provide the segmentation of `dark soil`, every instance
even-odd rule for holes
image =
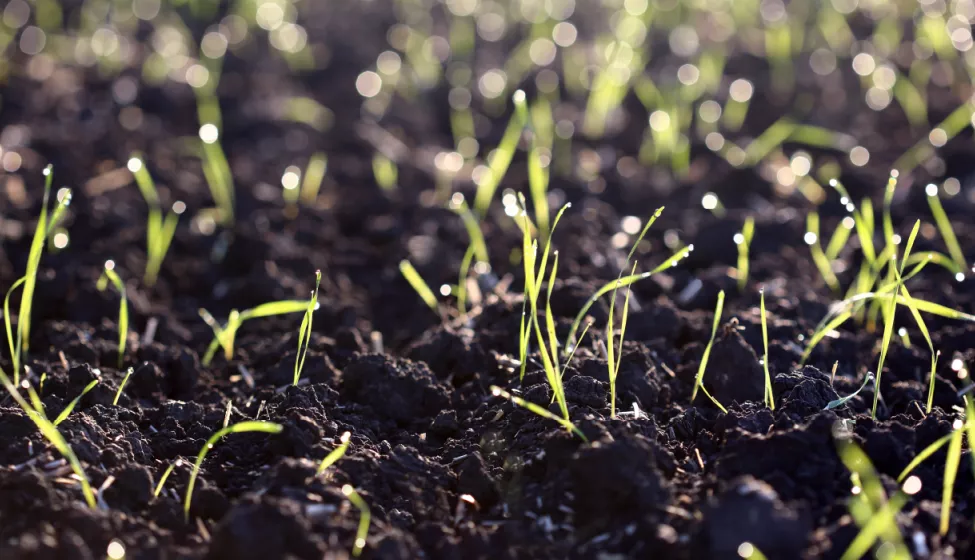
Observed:
[[[339,490],[351,483],[372,509],[365,558],[736,558],[738,545],[749,540],[770,559],[838,558],[859,531],[846,512],[851,480],[837,455],[833,427],[846,421],[891,491],[897,475],[920,450],[949,431],[963,386],[951,362],[975,363],[975,325],[928,316],[933,342],[941,352],[933,413],[923,413],[930,356],[908,313],[898,312],[915,345],[892,344],[883,377],[879,419],[871,420],[872,384],[844,407],[824,412],[827,403],[856,389],[876,363],[880,334],[851,323],[820,345],[804,368],[797,365],[807,338],[833,301],[802,240],[810,204],[801,194],[778,195],[757,170],[735,170],[695,140],[690,177],[679,182],[658,168],[620,174],[616,160],[637,151],[647,114],[632,94],[623,103],[633,123],[599,140],[578,140],[575,157],[602,157],[601,180],[554,176],[553,196],[574,203],[554,235],[561,268],[551,301],[561,337],[591,292],[618,274],[628,247],[612,248],[622,217],[666,209],[637,255],[644,271],[670,255],[663,238],[673,234],[696,249],[680,266],[635,286],[618,387],[619,418],[610,419],[606,365],[598,346],[608,309],[603,301],[590,312],[596,320],[564,378],[571,417],[591,444],[489,392],[497,384],[546,407],[552,395],[536,359],[521,382],[515,368],[521,307],[521,271],[508,257],[521,238],[498,204],[484,224],[499,289],[488,290],[468,320],[438,317],[424,305],[397,270],[408,256],[431,286],[454,282],[468,242],[462,221],[434,200],[431,154],[451,146],[445,85],[411,101],[397,98],[379,124],[407,143],[396,193],[376,186],[354,79],[386,48],[385,31],[395,20],[386,2],[333,2],[304,15],[310,42],[332,57],[318,70],[292,72],[262,38],[227,56],[219,94],[225,127],[222,140],[237,182],[238,220],[232,231],[203,232],[189,217],[212,204],[198,160],[182,153],[179,138],[197,134],[195,98],[186,84],[143,82],[136,67],[115,76],[93,68],[61,66],[46,80],[29,77],[26,56],[13,56],[0,107],[3,149],[23,156],[21,171],[0,175],[0,287],[4,290],[23,273],[39,208],[43,165],[53,162],[56,186],[74,187],[67,249],[44,254],[35,301],[29,377],[55,415],[93,379],[102,380],[60,427],[99,493],[102,508],[88,509],[64,461],[9,398],[0,401],[0,558],[103,558],[111,540],[121,540],[130,558],[343,558],[351,552],[358,516]],[[837,86],[802,69],[796,90],[815,102],[805,121],[853,134],[872,152],[869,166],[856,168],[843,155],[816,151],[816,158],[837,160],[852,194],[879,200],[891,163],[926,132],[912,130],[897,107],[871,112],[855,90],[846,103],[824,103]],[[974,556],[975,490],[965,452],[947,537],[937,535],[945,453],[936,454],[916,471],[924,485],[898,518],[913,554],[963,558]],[[218,317],[265,302],[307,296],[318,268],[324,276],[303,383],[291,386],[300,315],[248,321],[237,337],[234,359],[200,365],[213,333],[197,314],[202,306]],[[165,199],[188,204],[156,288],[143,286],[146,206],[123,168],[132,150],[142,150]],[[962,193],[944,201],[967,257],[975,255],[972,133],[964,132],[940,152],[945,172],[961,181]],[[320,150],[329,154],[328,176],[318,203],[289,218],[280,196],[280,173]],[[228,399],[232,402],[231,423],[256,418],[284,425],[281,434],[235,434],[216,444],[203,465],[187,523],[181,505],[193,459],[209,436],[222,426]],[[912,295],[968,312],[975,310],[975,284],[932,266],[911,283]],[[118,296],[94,287],[107,258],[127,282],[132,322],[124,369],[116,368]],[[923,168],[901,182],[892,210],[896,229],[905,237],[917,217],[932,222],[920,188],[933,176]],[[273,109],[287,95],[308,95],[334,111],[328,132],[277,119]],[[704,382],[728,413],[690,394],[721,289],[729,295]],[[734,234],[748,214],[757,217],[750,284],[742,294],[736,289]],[[766,292],[775,411],[764,408],[758,288]],[[795,104],[795,98],[768,96],[749,114],[744,133],[754,137]],[[749,75],[763,97],[766,63],[743,55],[731,58],[728,75]],[[967,94],[931,86],[931,123],[946,116]],[[324,475],[316,476],[317,464],[351,431],[350,452]],[[522,190],[528,185],[520,154],[501,187]],[[709,190],[718,193],[728,212],[719,218],[701,208],[700,197]],[[833,194],[820,210],[829,233],[844,214]],[[851,246],[844,251],[843,285],[853,280],[860,254]],[[118,117],[127,106],[141,108],[144,124],[133,132]],[[490,119],[483,145],[495,146],[507,120]],[[944,249],[934,230],[925,228],[915,249]],[[139,87],[135,99],[122,103],[112,94],[122,82]],[[160,496],[151,493],[166,467],[182,457]],[[136,369],[117,406],[111,402],[128,366]],[[141,342],[149,322],[158,324],[151,344]],[[459,180],[454,188],[472,197],[473,185]]]

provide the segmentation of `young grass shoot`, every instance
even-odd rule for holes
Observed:
[[[105,262],[103,272],[96,284],[97,291],[104,291],[110,282],[120,295],[120,302],[118,318],[118,325],[119,335],[117,367],[121,369],[123,364],[126,345],[128,335],[129,319],[128,306],[125,286],[121,279],[115,271],[115,263],[112,259]]]

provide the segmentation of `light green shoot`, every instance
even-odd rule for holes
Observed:
[[[554,127],[551,106],[543,97],[536,102],[529,115],[525,103],[516,103],[516,109],[525,113],[522,117],[523,121],[527,123],[531,130],[531,143],[528,155],[528,171],[529,187],[535,214],[535,222],[540,232],[540,236],[543,240],[548,237],[550,224],[549,207],[547,196],[550,176],[549,167],[543,163],[543,152],[551,154],[554,137],[552,131]]]
[[[840,287],[838,280],[832,268],[831,262],[822,248],[820,241],[820,222],[818,213],[814,211],[807,214],[807,232],[804,239],[810,248],[814,263],[819,271],[828,287],[835,293],[839,291]]]
[[[48,206],[53,175],[53,167],[49,165],[44,169],[45,183],[41,211],[29,251],[22,291],[17,326],[16,351],[12,353],[14,384],[18,384],[22,367],[22,360],[29,350],[32,303],[36,285],[37,274],[48,230]],[[60,201],[59,205],[69,204],[71,196],[67,196]],[[9,314],[5,304],[5,320],[9,320]],[[8,326],[8,340],[10,338]],[[59,212],[56,208],[55,215]]]
[[[109,282],[113,285],[120,295],[120,303],[118,321],[119,338],[117,367],[121,368],[123,364],[124,356],[128,334],[129,319],[127,299],[125,285],[115,271],[115,263],[111,259],[105,262],[103,273],[96,283],[96,288],[100,291],[104,291],[108,286]]]
[[[823,410],[830,410],[844,406],[849,401],[857,396],[868,384],[874,380],[874,376],[872,372],[868,372],[864,379],[864,380],[860,387],[851,394],[829,402]]]
[[[28,277],[24,276],[14,282],[7,292],[4,299],[4,320],[7,340],[12,362],[14,369],[14,385],[19,384],[19,377],[18,373],[21,369],[20,360],[20,331],[18,328],[18,337],[15,339],[13,335],[12,321],[12,315],[10,311],[10,299],[13,292],[16,288],[24,284]]]
[[[964,279],[964,275],[963,271],[967,268],[965,258],[953,229],[950,221],[942,205],[938,193],[937,185],[929,184],[925,189],[929,205],[940,233],[956,266],[959,271],[956,275],[956,279],[960,281]]]
[[[611,418],[615,418],[616,392],[616,381],[622,360],[623,344],[625,340],[625,332],[628,315],[631,292],[631,287],[627,287],[619,335],[619,346],[617,351],[614,330],[614,314],[616,303],[616,296],[618,290],[614,289],[611,301],[606,331],[607,364],[610,389]],[[631,271],[631,277],[635,272],[637,264],[635,262]]]
[[[216,206],[218,218],[217,222],[225,226],[232,226],[235,219],[235,193],[232,172],[224,152],[218,141],[220,132],[216,124],[208,123],[201,126],[199,134],[202,141],[201,155],[202,159],[204,176]]]
[[[321,279],[321,271],[316,269],[316,280],[315,287],[306,308],[299,331],[298,340],[298,348],[294,372],[293,385],[297,386],[299,380],[304,366],[311,339],[313,319],[313,314],[318,305],[318,296]]]
[[[215,337],[208,348],[203,358],[203,366],[209,366],[218,348],[223,348],[225,359],[230,360],[233,356],[234,343],[237,331],[246,320],[302,312],[306,312],[308,307],[308,300],[283,300],[275,302],[267,303],[244,311],[232,310],[225,325],[220,325],[206,309],[199,309],[200,316],[211,328],[214,332]]]
[[[693,402],[699,389],[723,412],[727,413],[727,410],[704,388],[703,379],[708,362],[710,353],[719,327],[724,303],[725,294],[723,290],[718,293],[718,298],[715,310],[711,336],[708,344],[702,356],[698,371],[695,378],[695,384],[692,393],[691,402]]]
[[[374,176],[377,184],[386,192],[391,192],[396,189],[398,178],[398,170],[396,163],[381,153],[378,152],[373,155],[372,165]]]
[[[507,171],[513,158],[526,123],[525,118],[526,112],[517,108],[518,106],[526,103],[526,96],[523,90],[518,90],[511,96],[516,108],[513,113],[498,147],[489,158],[488,170],[478,184],[474,202],[475,213],[480,216],[485,216],[488,208],[500,183]]]
[[[749,252],[750,246],[754,233],[755,217],[749,216],[745,221],[741,231],[733,237],[738,249],[737,273],[738,285],[740,291],[744,290],[748,280],[749,270]]]
[[[762,330],[764,352],[762,362],[765,379],[765,389],[764,398],[766,406],[774,411],[775,407],[769,364],[768,335],[767,318],[764,293],[764,288],[760,292],[760,306]]]
[[[302,181],[300,196],[302,203],[306,205],[311,205],[317,200],[321,186],[324,180],[327,170],[327,156],[322,152],[318,152],[311,157],[307,165]]]
[[[891,296],[885,315],[885,321],[875,385],[874,399],[871,416],[875,419],[880,396],[880,383],[886,358],[894,328],[894,318],[898,299]],[[902,280],[899,277],[893,292],[898,292],[902,284]],[[896,268],[896,256],[892,258],[890,266]]]
[[[283,429],[282,425],[263,421],[245,421],[224,428],[213,434],[204,445],[198,455],[191,472],[184,501],[184,518],[188,520],[196,480],[202,463],[209,451],[220,440],[224,437],[231,434],[250,432],[260,432],[274,434],[280,433]]]
[[[144,164],[141,154],[136,153],[132,155],[127,164],[128,168],[133,174],[137,185],[142,195],[149,207],[149,214],[147,222],[147,261],[143,279],[144,283],[148,286],[153,286],[157,280],[160,269],[173,239],[179,218],[186,208],[185,203],[178,201],[172,205],[172,212],[163,217],[159,196],[153,180]]]
[[[893,167],[903,173],[909,173],[933,154],[935,149],[931,139],[936,137],[940,139],[939,144],[946,143],[971,124],[971,120],[975,106],[972,101],[966,101],[955,110],[932,130],[932,134],[926,135],[896,161]]]
[[[466,282],[472,262],[475,258],[478,262],[489,266],[489,258],[487,246],[480,225],[468,206],[461,193],[454,193],[450,200],[449,207],[460,216],[470,239],[470,245],[463,259],[458,278],[457,305],[458,311],[461,316],[467,313],[466,294],[467,296]]]
[[[153,493],[153,498],[158,497],[161,492],[163,488],[165,483],[168,479],[172,473],[175,467],[182,465],[182,459],[178,459],[170,464],[164,472],[156,486]]]
[[[131,376],[134,372],[134,367],[129,367],[125,375],[116,392],[115,396],[113,400],[113,406],[117,406],[122,393]]]
[[[316,475],[320,475],[344,456],[348,450],[351,434],[347,431],[342,434],[340,441],[340,445],[330,452],[321,462],[316,472]]]
[[[371,514],[370,509],[366,503],[351,485],[345,484],[341,490],[346,497],[360,512],[360,517],[353,549],[353,557],[359,557],[367,543],[366,541],[371,521]]]
[[[900,498],[888,501],[884,488],[877,473],[866,454],[854,443],[845,439],[837,439],[839,457],[850,472],[855,491],[848,504],[852,518],[861,529],[862,538],[858,537],[844,555],[843,560],[854,560],[862,557],[878,538],[893,549],[891,557],[900,560],[909,560],[910,556],[895,518],[896,510],[903,506]],[[860,547],[865,547],[861,553],[857,554]],[[872,534],[873,538],[867,538]]]
[[[88,384],[77,397],[74,398],[62,411],[53,422],[54,427],[58,425],[66,419],[73,411],[82,398],[96,386],[99,382],[99,380],[95,379]]]
[[[405,259],[400,262],[399,266],[401,273],[420,297],[435,313],[438,312],[438,305],[436,297],[427,284],[409,261]]]
[[[33,404],[25,400],[11,380],[1,368],[0,371],[0,381],[14,400],[34,423],[42,434],[51,444],[68,462],[80,484],[84,498],[89,507],[94,509],[98,506],[88,478],[80,461],[57,428],[47,417],[36,393],[25,381],[24,385],[27,390]]]
[[[580,430],[569,420],[556,415],[544,408],[536,404],[514,395],[496,386],[492,386],[491,391],[494,396],[502,397],[516,405],[526,409],[537,415],[560,424],[567,430],[578,436],[584,441],[589,441],[585,434]]]
[[[937,440],[928,446],[923,450],[902,470],[897,479],[899,483],[904,481],[910,473],[931,456],[939,450],[954,437],[955,429],[953,431]]]
[[[956,420],[953,427],[954,429],[948,445],[943,482],[942,500],[939,531],[942,536],[947,535],[950,525],[950,518],[953,499],[953,493],[961,458],[964,423],[960,420]]]

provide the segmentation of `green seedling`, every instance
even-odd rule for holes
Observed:
[[[15,282],[6,295],[4,313],[8,339],[8,344],[12,344],[11,349],[11,357],[13,368],[13,380],[15,385],[19,384],[23,361],[29,349],[32,305],[40,262],[48,232],[48,208],[53,177],[53,167],[49,165],[42,171],[45,178],[42,206],[28,255],[25,274],[22,280]],[[10,314],[8,300],[14,288],[22,284],[21,300],[18,314],[16,343],[11,335]],[[70,191],[67,196],[62,197],[53,213],[55,217],[60,216],[71,200]]]
[[[814,263],[822,276],[827,285],[834,293],[839,291],[840,288],[838,280],[833,270],[831,261],[825,252],[824,252],[820,243],[820,230],[818,213],[814,212],[810,212],[807,216],[807,232],[804,238],[805,242],[809,244]]]
[[[152,287],[156,282],[163,262],[173,239],[180,215],[185,211],[186,206],[181,200],[173,204],[171,213],[164,216],[160,203],[158,192],[140,154],[136,153],[128,160],[127,168],[132,172],[138,187],[149,208],[149,214],[147,222],[147,261],[143,279],[147,286]]]
[[[115,396],[113,400],[113,406],[117,406],[120,398],[124,389],[130,378],[134,372],[134,367],[129,367],[125,375],[116,392]]]
[[[937,138],[937,145],[943,145],[959,134],[963,130],[972,125],[972,116],[975,109],[975,101],[966,101],[952,112],[927,135],[916,143],[895,162],[893,167],[903,173],[910,173],[920,164],[933,155],[935,151],[935,145],[932,139]]]
[[[226,227],[233,226],[235,218],[235,191],[232,173],[224,151],[218,141],[220,134],[218,126],[210,121],[200,127],[199,135],[202,142],[200,152],[203,164],[204,176],[216,206],[217,222]]]
[[[367,543],[366,541],[371,521],[371,514],[370,509],[366,503],[351,485],[345,484],[341,490],[343,494],[360,512],[360,517],[353,549],[353,557],[359,557]]]
[[[322,152],[318,152],[311,157],[306,167],[302,182],[300,193],[300,199],[302,203],[309,206],[314,204],[317,199],[327,171],[327,164],[328,162],[326,154]]]
[[[965,276],[963,271],[967,268],[965,258],[953,229],[950,221],[942,205],[938,193],[937,185],[929,184],[925,189],[929,205],[939,231],[958,270],[955,277],[959,281],[963,280]]]
[[[299,330],[298,341],[298,348],[296,358],[293,381],[293,385],[297,386],[304,366],[311,340],[313,320],[313,314],[318,305],[318,296],[321,279],[321,271],[316,269],[316,280],[315,287],[308,302]]]
[[[739,291],[744,291],[747,284],[749,272],[749,252],[750,246],[754,233],[754,226],[755,222],[753,217],[749,216],[745,221],[742,230],[734,236],[734,240],[738,248],[737,275]]]
[[[233,358],[234,343],[237,331],[246,320],[302,312],[306,312],[309,304],[308,300],[284,300],[264,304],[244,311],[232,310],[225,325],[220,325],[206,309],[199,309],[200,317],[211,327],[215,336],[203,357],[203,366],[209,366],[216,352],[221,347],[224,351],[225,359],[229,361]]]
[[[115,261],[109,260],[105,263],[103,272],[96,284],[97,291],[104,291],[110,282],[118,292],[120,296],[120,303],[118,319],[119,340],[118,347],[118,356],[117,367],[121,368],[123,364],[124,356],[128,334],[129,318],[126,291],[125,285],[115,271]]]
[[[245,421],[224,428],[213,434],[207,441],[199,453],[192,469],[184,501],[184,518],[188,521],[193,492],[201,465],[206,456],[216,443],[224,437],[231,434],[251,432],[260,432],[274,434],[280,433],[283,429],[282,425],[263,421]]]
[[[860,533],[841,558],[845,560],[856,560],[866,555],[878,538],[884,546],[893,549],[889,557],[899,560],[910,560],[910,556],[896,521],[896,514],[906,501],[906,496],[900,491],[893,499],[888,500],[879,476],[865,453],[854,443],[846,439],[837,439],[838,454],[846,467],[850,472],[854,490],[848,505],[851,516],[861,529]]]
[[[458,311],[461,316],[467,313],[466,294],[466,282],[472,262],[476,259],[477,263],[484,263],[484,266],[489,266],[490,261],[486,242],[477,219],[471,211],[461,193],[455,193],[450,200],[449,207],[460,216],[470,239],[470,245],[462,261],[458,279],[457,305]]]
[[[939,533],[943,536],[947,535],[950,525],[950,517],[953,500],[953,493],[961,458],[964,423],[960,420],[956,420],[953,426],[954,430],[948,443],[943,480],[942,501],[939,528]]]
[[[37,427],[40,432],[48,441],[67,461],[80,484],[84,498],[89,507],[94,509],[98,506],[88,478],[81,463],[53,422],[48,419],[38,396],[26,381],[22,384],[28,392],[31,402],[25,400],[11,380],[1,368],[0,371],[0,381],[14,400]]]
[[[614,329],[614,313],[616,305],[616,297],[618,288],[613,291],[606,329],[606,341],[608,376],[610,387],[611,418],[616,418],[616,381],[622,360],[622,355],[626,326],[628,318],[631,288],[627,287],[619,332],[619,345],[617,350]],[[631,271],[631,276],[635,274],[636,264],[635,262]]]
[[[526,111],[517,109],[519,105],[524,106],[526,102],[526,96],[523,90],[518,90],[511,96],[516,109],[512,115],[499,145],[489,158],[488,170],[478,183],[474,201],[474,210],[476,214],[482,217],[486,215],[488,208],[494,197],[496,190],[507,171],[513,158],[526,123],[525,121]]]
[[[695,378],[695,384],[692,393],[691,402],[693,402],[699,389],[723,412],[727,413],[727,409],[718,402],[706,389],[703,384],[703,380],[710,354],[720,323],[724,302],[725,294],[723,290],[719,292],[715,310],[711,336],[702,356],[698,371]]]
[[[504,398],[514,404],[532,412],[537,415],[552,421],[559,423],[562,427],[578,436],[584,441],[588,442],[588,439],[583,432],[576,427],[571,421],[554,414],[545,408],[522,398],[514,395],[496,386],[491,386],[492,395]]]
[[[169,465],[163,473],[153,492],[153,497],[157,498],[161,492],[163,488],[165,483],[173,472],[174,468],[182,465],[182,459],[178,459]]]
[[[403,276],[426,304],[436,313],[438,313],[438,303],[436,297],[427,284],[409,261],[404,259],[399,263],[399,268]]]
[[[95,379],[88,384],[77,397],[74,398],[62,411],[53,422],[54,427],[58,425],[66,419],[73,411],[82,398],[96,386],[99,382],[99,380]]]
[[[772,382],[769,367],[768,330],[767,323],[767,318],[765,302],[765,293],[763,288],[760,292],[760,309],[764,352],[762,362],[765,380],[765,391],[764,398],[766,406],[774,411],[775,407],[774,398],[772,387]]]
[[[398,176],[398,169],[396,163],[382,153],[377,152],[373,157],[372,161],[373,175],[378,186],[387,192],[391,192],[395,190],[397,186]]]
[[[320,475],[333,465],[345,455],[349,446],[351,433],[347,431],[342,434],[340,441],[340,445],[330,452],[321,462],[316,472],[316,475]]]
[[[845,405],[849,401],[856,397],[868,384],[874,380],[874,376],[872,372],[868,372],[864,379],[864,380],[860,387],[851,394],[829,402],[823,410],[829,410],[837,408]]]

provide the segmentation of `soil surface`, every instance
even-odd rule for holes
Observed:
[[[760,169],[735,169],[695,139],[687,178],[635,164],[648,113],[632,93],[624,100],[625,121],[600,140],[577,138],[571,164],[596,163],[600,178],[553,174],[552,201],[573,203],[553,236],[561,261],[551,300],[562,341],[575,315],[595,289],[618,276],[630,244],[620,220],[667,207],[636,254],[642,271],[668,258],[674,237],[696,248],[680,265],[635,285],[618,383],[618,418],[609,417],[607,364],[600,348],[608,310],[605,298],[589,312],[596,319],[563,377],[571,417],[590,443],[490,392],[495,384],[546,407],[552,395],[535,355],[520,381],[515,366],[521,309],[520,233],[498,202],[483,224],[494,270],[480,278],[479,306],[466,318],[431,312],[399,273],[398,263],[408,257],[431,286],[454,283],[468,244],[463,222],[434,196],[433,153],[452,148],[446,85],[409,100],[397,98],[378,123],[363,113],[355,79],[387,47],[385,32],[396,19],[385,2],[333,2],[303,16],[310,42],[328,63],[314,70],[291,70],[263,38],[227,54],[218,92],[224,125],[221,138],[237,187],[237,225],[214,230],[193,216],[212,204],[198,159],[183,150],[183,138],[197,134],[196,99],[186,84],[145,82],[137,67],[120,72],[58,64],[48,76],[31,75],[27,55],[13,56],[0,107],[3,150],[20,153],[23,167],[0,178],[0,286],[4,291],[23,273],[40,204],[43,165],[54,164],[55,187],[73,187],[66,248],[44,253],[35,300],[27,377],[54,416],[94,378],[100,382],[59,427],[99,492],[99,509],[88,509],[66,463],[10,398],[0,400],[0,558],[103,558],[111,541],[120,540],[130,558],[248,559],[346,557],[351,551],[359,516],[339,490],[350,483],[371,507],[372,521],[363,558],[736,558],[739,544],[750,541],[770,559],[839,558],[859,531],[846,510],[853,483],[836,452],[833,431],[843,421],[893,492],[898,473],[926,446],[949,432],[966,384],[952,364],[975,364],[975,325],[926,315],[934,344],[941,352],[932,414],[924,413],[930,355],[907,310],[897,312],[914,345],[893,341],[884,371],[878,420],[871,419],[872,383],[843,407],[824,412],[828,402],[853,392],[876,366],[881,333],[852,322],[827,339],[799,366],[806,340],[834,301],[802,241],[811,204],[799,191],[778,191]],[[798,104],[810,107],[801,120],[852,134],[872,154],[866,167],[853,166],[844,154],[810,149],[819,163],[835,159],[854,198],[872,197],[878,209],[891,163],[928,131],[912,130],[900,109],[869,110],[847,66],[840,81],[799,70],[795,94],[767,95],[767,63],[742,54],[730,58],[725,77],[747,76],[755,82],[757,95],[740,137],[754,137]],[[944,451],[916,470],[923,484],[897,519],[914,556],[973,557],[974,491],[966,449],[956,487],[948,536],[938,536]],[[962,191],[944,202],[966,256],[975,256],[975,183],[970,130],[945,145],[934,162],[901,179],[891,210],[895,228],[905,238],[916,219],[933,224],[922,190],[927,181],[956,177]],[[324,277],[302,384],[291,386],[301,314],[248,321],[237,335],[233,359],[200,364],[213,333],[199,316],[200,307],[222,320],[233,310],[310,294],[317,269]],[[144,286],[146,206],[124,165],[134,150],[141,150],[165,200],[188,205],[155,288]],[[321,150],[328,154],[328,174],[317,202],[291,217],[280,196],[281,173]],[[912,295],[970,313],[975,311],[975,283],[932,265],[910,283]],[[206,440],[224,424],[228,400],[231,423],[258,418],[283,425],[281,434],[232,434],[214,446],[203,465],[187,522],[181,508],[193,460]],[[381,190],[371,170],[377,126],[403,141],[397,190]],[[109,258],[126,283],[132,322],[122,369],[117,367],[118,295],[94,285]],[[280,118],[280,105],[292,95],[311,97],[333,112],[327,132]],[[704,384],[728,413],[691,394],[720,289],[728,296]],[[757,218],[748,285],[738,292],[734,237],[747,215]],[[759,288],[767,297],[774,412],[764,407]],[[965,91],[931,85],[930,120],[935,124],[967,97]],[[315,469],[347,430],[352,435],[348,454],[321,476]],[[524,152],[519,152],[499,191],[527,189]],[[853,241],[841,254],[840,282],[850,285],[862,258]],[[829,234],[846,214],[832,191],[820,211]],[[484,121],[483,146],[496,146],[507,123],[504,115]],[[914,249],[945,251],[935,228],[925,225]],[[715,192],[725,207],[719,216],[700,207],[703,193]],[[580,125],[584,101],[569,101],[566,117]],[[142,124],[133,130],[122,124],[131,108],[139,108]],[[116,407],[112,401],[128,366],[135,369]],[[167,467],[180,460],[158,497],[152,492]],[[458,178],[453,189],[473,198],[474,185]],[[486,58],[512,45],[488,44]],[[197,40],[207,28],[190,26]]]

